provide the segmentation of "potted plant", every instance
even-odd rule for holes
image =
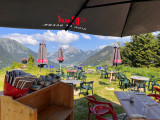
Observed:
[[[23,64],[27,64],[28,59],[27,58],[23,58],[22,61]]]

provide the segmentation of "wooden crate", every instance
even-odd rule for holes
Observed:
[[[73,87],[64,83],[60,82],[47,87],[40,90],[29,94],[23,97],[13,100],[12,97],[6,96],[0,96],[0,120],[73,120],[73,95]]]

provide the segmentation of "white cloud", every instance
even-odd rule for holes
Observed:
[[[130,41],[131,37],[130,36],[124,37],[120,38],[122,37],[118,37],[106,36],[100,36],[96,35],[94,36],[100,39],[100,40],[104,40],[109,41],[114,40],[115,43],[115,41],[118,42],[123,42]]]
[[[132,37],[130,36],[125,36],[127,37],[123,37],[120,39],[130,39]]]
[[[122,38],[118,37],[113,37],[110,36],[106,37],[107,39],[112,40],[117,40]]]
[[[72,33],[67,31],[61,30],[63,31],[59,31],[56,33],[52,32],[49,30],[41,34],[40,33],[34,34],[29,35],[25,34],[14,33],[5,35],[1,35],[1,37],[13,39],[23,44],[37,45],[36,44],[38,43],[37,40],[45,39],[46,41],[50,41],[57,42],[61,44],[65,44],[64,45],[72,43],[73,41],[77,41],[79,39],[79,35],[77,34]]]
[[[57,47],[53,46],[52,46],[53,49]]]
[[[118,37],[106,36],[102,36],[96,35],[94,36],[102,40],[118,40],[116,41],[123,40],[130,39],[130,36],[124,37],[120,38],[122,37]]]
[[[58,31],[57,34],[54,33],[49,30],[46,32],[45,31],[43,35],[42,33],[42,36],[45,40],[50,41],[59,42],[57,43],[65,44],[69,44],[74,41],[77,41],[79,39],[79,35],[71,33],[71,32],[66,31],[62,30],[63,31]],[[39,35],[36,36],[39,37]]]
[[[70,47],[69,45],[60,45],[60,47],[63,47],[61,48],[66,49]]]
[[[122,41],[128,39],[130,39],[130,36],[124,37],[120,38],[122,37],[117,37],[107,36],[107,39],[112,40]]]
[[[81,33],[82,37],[86,39],[90,39],[92,38],[88,35]]]
[[[160,32],[160,31],[157,31],[152,33],[155,35],[158,35]]]
[[[103,40],[107,38],[104,36],[96,35],[94,36],[100,39],[104,39]]]
[[[35,38],[31,35],[23,34],[16,33],[12,33],[14,34],[1,35],[1,37],[5,38],[9,38],[17,41],[20,43],[25,44],[36,45],[38,43],[36,39],[33,39]]]
[[[101,45],[95,48],[99,49],[102,49],[108,45]]]
[[[117,40],[121,37],[117,37],[107,36],[102,36],[96,35],[94,36],[102,40]]]

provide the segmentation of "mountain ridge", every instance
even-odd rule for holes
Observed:
[[[36,64],[37,54],[37,53],[28,48],[15,40],[7,38],[0,38],[0,60],[2,64],[0,64],[0,68],[5,67],[12,65],[13,62],[15,61],[21,63],[21,61],[23,58],[27,58],[31,55],[30,54],[35,58],[35,62]],[[50,61],[48,63],[51,65],[57,66],[59,65]]]
[[[108,62],[113,50],[113,47],[109,46],[107,46],[105,47],[98,52],[91,56],[82,63],[82,64],[87,65],[96,65],[105,64],[105,61],[107,65],[107,61]]]
[[[78,65],[82,63],[84,61],[89,57],[96,53],[97,51],[98,50],[93,51],[95,50],[82,51],[84,50],[78,49],[75,47],[70,47],[68,48],[63,50],[64,57],[64,61],[63,63],[64,65],[68,65],[72,64],[74,65]],[[57,59],[58,55],[58,51],[54,52],[49,52],[48,55],[48,59],[56,63],[58,63]]]

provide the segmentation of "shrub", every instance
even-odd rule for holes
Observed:
[[[12,67],[11,65],[11,69],[15,69],[20,68],[23,64],[17,62],[13,62]]]

